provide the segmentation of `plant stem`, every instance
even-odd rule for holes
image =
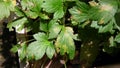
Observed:
[[[64,67],[67,68],[66,64],[65,62]]]
[[[42,68],[44,68],[44,66],[48,58],[46,58],[41,67]]]
[[[53,60],[50,60],[50,61],[46,67],[44,68],[49,68]]]

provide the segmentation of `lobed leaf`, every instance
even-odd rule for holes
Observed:
[[[45,1],[42,6],[45,11],[49,13],[54,13],[54,19],[62,18],[64,14],[63,7],[63,0],[53,0],[55,1],[51,0],[45,0]]]
[[[35,41],[36,42],[32,42],[31,45],[30,43],[27,49],[27,54],[29,59],[34,59],[35,57],[36,60],[40,59],[44,56],[45,52],[46,49],[48,44],[44,44],[43,42]]]
[[[73,59],[75,54],[75,46],[72,36],[73,38],[73,29],[69,27],[63,27],[62,30],[58,36],[56,42],[55,43],[58,53],[59,51],[61,55],[64,55],[66,52],[68,54],[70,59]]]

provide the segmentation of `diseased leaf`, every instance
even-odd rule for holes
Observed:
[[[57,51],[60,52],[61,55],[64,55],[66,52],[68,54],[70,59],[73,59],[75,54],[75,46],[72,36],[73,38],[73,29],[69,27],[63,27],[61,33],[58,35],[57,40],[55,43]]]
[[[62,26],[60,25],[58,25],[60,24],[55,21],[54,20],[50,21],[50,22],[48,26],[49,28],[49,33],[50,31],[49,35],[49,39],[51,39],[56,38],[61,30]]]
[[[117,2],[116,0],[112,0],[108,2],[107,0],[100,0],[96,6],[91,6],[91,7],[86,4],[86,3],[78,1],[77,1],[76,5],[78,5],[73,7],[74,8],[69,9],[69,13],[70,12],[72,16],[71,19],[78,22],[83,22],[87,20],[91,19],[95,21],[98,21],[100,25],[101,24],[105,24],[109,22],[113,17],[117,11],[118,7]]]
[[[104,0],[100,0],[99,3],[100,5],[97,7],[92,7],[90,11],[89,12],[89,16],[90,14],[92,19],[100,21],[99,22],[99,24],[105,24],[109,22],[113,17],[117,11],[118,7],[117,2],[116,0],[109,0],[111,1]],[[93,10],[96,10],[96,12],[94,11]],[[95,9],[95,8],[96,8],[97,9]],[[91,13],[92,13],[93,14],[91,14]]]
[[[69,9],[70,14],[72,15],[71,19],[80,23],[85,21],[86,20],[90,19],[89,18],[88,12],[90,8],[90,6],[85,3],[80,1],[76,1],[76,6],[72,7],[74,8]]]
[[[104,11],[108,11],[113,14],[115,14],[118,8],[118,3],[117,2],[119,1],[115,0],[109,0],[111,1],[105,0],[101,0],[99,1],[100,5],[100,9]]]
[[[73,19],[73,20],[81,23],[82,22],[83,22],[89,18],[87,13],[80,12],[82,11],[80,10],[76,7],[72,7],[74,8],[69,9],[69,11],[72,15],[71,19]]]

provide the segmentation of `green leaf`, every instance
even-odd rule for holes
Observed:
[[[49,44],[46,50],[46,53],[49,58],[52,59],[52,58],[55,53],[55,49],[53,44],[51,42],[50,46]]]
[[[20,49],[19,56],[20,60],[23,60],[26,56],[26,51],[27,47],[26,43],[23,43],[21,44],[22,48]]]
[[[27,23],[27,18],[25,17],[21,18],[19,18],[16,20],[10,23],[8,23],[7,28],[9,28],[11,31],[13,26],[14,27],[15,27],[17,32],[21,31],[24,27],[24,24]]]
[[[44,22],[40,22],[40,30],[47,32],[48,30],[48,23]]]
[[[60,25],[58,24],[60,23],[55,22],[57,21],[51,20],[48,26],[49,28],[49,33],[50,31],[49,35],[49,39],[51,39],[56,38],[61,30],[62,26]]]
[[[61,55],[64,55],[66,52],[68,54],[70,59],[73,59],[75,54],[75,46],[72,36],[73,38],[73,29],[70,27],[63,27],[61,33],[58,35],[57,40],[55,43],[57,51],[60,52]]]
[[[47,20],[50,19],[47,14],[41,13],[38,15],[43,19]]]
[[[16,45],[14,45],[10,50],[11,52],[16,53],[20,47],[20,45],[18,44]]]
[[[2,2],[0,2],[0,20],[1,20],[6,17],[6,18],[10,15],[10,11],[8,7],[7,8],[6,3]]]
[[[32,1],[30,0],[22,0],[21,3],[22,9],[25,10],[25,9],[29,9],[33,8],[33,4],[34,5]]]
[[[62,18],[64,14],[63,7],[63,0],[53,0],[55,1],[51,0],[45,0],[45,1],[42,6],[45,11],[49,13],[54,13],[54,19]]]
[[[31,52],[33,51],[28,52],[28,57],[32,59],[33,58],[35,58],[37,60],[42,58],[46,51],[47,56],[51,59],[53,56],[55,52],[55,50],[53,44],[52,42],[51,44],[50,40],[49,42],[45,33],[38,33],[33,35],[34,37],[37,41],[32,42],[28,47],[27,51],[28,50],[29,51],[29,50],[33,50],[35,52]]]
[[[10,0],[6,0],[8,1],[0,1],[0,20],[4,19],[2,18],[8,18],[6,17],[10,16],[10,11],[14,11],[14,8],[16,4],[15,5],[16,1]],[[15,3],[14,4],[14,2],[15,2]]]
[[[99,34],[100,33],[110,32],[113,33],[113,22],[110,22],[104,26],[100,26],[99,30]]]
[[[90,6],[84,2],[78,1],[76,1],[76,4],[79,10],[84,13],[87,13],[90,8]]]
[[[19,7],[15,7],[15,14],[19,17],[25,16],[25,14]]]
[[[64,0],[70,2],[76,1],[77,0]]]
[[[77,24],[79,23],[73,20],[71,22],[73,26],[79,25]]]
[[[24,10],[27,16],[33,18],[34,19],[38,16],[40,12],[42,7],[41,7],[43,3],[43,0],[23,0],[21,1],[22,9],[23,10]]]
[[[10,11],[14,11],[14,7],[15,7],[17,3],[16,4],[16,0],[6,0],[8,1],[4,1],[6,6]]]
[[[43,42],[47,40],[47,37],[45,33],[39,33],[41,32],[34,34],[33,37],[38,41],[42,42],[43,40]]]
[[[35,7],[30,10],[37,12],[38,14],[41,10],[42,6],[44,0],[29,0],[33,2],[34,6]]]
[[[44,56],[46,49],[49,44],[44,42],[36,41],[34,42],[33,42],[30,44],[29,45],[27,49],[28,58],[30,59],[34,59],[35,57],[36,60],[40,59]]]
[[[116,35],[115,40],[116,42],[120,43],[120,33]]]
[[[39,15],[35,12],[31,11],[25,11],[25,13],[27,16],[28,17],[33,18],[31,19],[36,19],[38,16]]]
[[[58,10],[63,6],[62,2],[64,1],[62,0],[53,0],[55,1],[51,0],[45,0],[45,1],[42,6],[46,12],[52,13],[57,11]]]
[[[100,26],[99,26],[97,21],[92,21],[91,25],[90,26],[96,29],[99,29]]]
[[[120,22],[119,24],[120,20],[119,17],[120,19],[120,12],[115,14],[115,18],[112,20],[116,21],[114,22],[115,24],[115,28],[117,28],[120,32]]]
[[[63,7],[62,7],[54,13],[54,19],[62,18],[64,15]]]

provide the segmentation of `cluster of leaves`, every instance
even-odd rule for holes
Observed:
[[[97,2],[93,0],[88,3],[83,2],[85,1],[75,0],[30,0],[22,0],[17,6],[16,1],[17,0],[2,0],[1,2],[0,0],[0,5],[1,9],[0,10],[1,14],[0,15],[0,19],[2,19],[9,16],[10,15],[10,11],[13,11],[16,15],[17,19],[13,19],[13,21],[9,23],[7,27],[11,30],[13,26],[14,27],[15,27],[18,32],[24,30],[22,29],[26,29],[27,33],[29,31],[33,31],[34,35],[33,36],[35,40],[36,41],[31,42],[30,44],[26,45],[26,42],[24,42],[18,46],[18,45],[13,47],[12,51],[16,51],[15,52],[19,49],[20,49],[20,55],[21,60],[25,58],[25,57],[28,59],[35,59],[37,60],[42,58],[45,54],[51,59],[54,55],[56,53],[62,55],[66,55],[66,53],[69,57],[69,59],[73,59],[75,54],[75,44],[74,40],[78,40],[77,38],[77,34],[74,34],[73,26],[77,26],[84,29],[87,26],[89,26],[89,28],[93,28],[98,30],[98,33],[107,33],[107,32],[112,35],[109,38],[109,42],[110,46],[115,46],[115,44],[120,43],[120,33],[119,16],[120,12],[119,14],[120,5],[119,0],[101,0],[97,1]],[[82,41],[82,38],[78,38],[81,39]],[[67,16],[71,15],[70,16],[70,17]]]
[[[16,4],[16,1],[14,0],[0,0],[0,8],[1,8],[0,12],[1,12],[0,16],[0,20],[2,20],[5,16],[6,18],[10,15],[10,11],[14,11],[14,8]]]
[[[112,47],[117,45],[118,42],[119,44],[119,37],[120,39],[119,34],[120,28],[118,19],[117,19],[119,16],[119,0],[109,0],[111,1],[105,0],[100,0],[97,2],[93,1],[89,1],[88,4],[84,2],[78,2],[75,4],[77,5],[70,9],[69,10],[71,14],[71,20],[73,25],[80,25],[78,26],[84,29],[85,26],[89,26],[91,28],[97,29],[99,34],[107,33],[111,34],[111,35],[108,40],[109,40],[109,47]]]
[[[50,0],[23,0],[19,3],[21,3],[21,5],[16,6],[14,11],[17,16],[17,20],[16,18],[13,22],[10,23],[9,22],[7,27],[11,30],[12,30],[12,27],[15,27],[18,32],[24,30],[22,29],[26,29],[27,33],[29,31],[33,31],[33,36],[36,41],[31,42],[27,47],[26,42],[26,41],[18,45],[21,45],[17,47],[15,45],[11,50],[16,52],[19,48],[20,50],[19,56],[22,61],[25,57],[30,60],[33,59],[38,60],[42,58],[45,54],[49,57],[48,58],[52,59],[53,55],[54,57],[55,53],[57,53],[61,55],[68,55],[70,59],[73,59],[75,54],[75,47],[74,40],[76,39],[77,35],[78,34],[74,34],[73,28],[69,26],[66,26],[65,23],[64,19],[65,19],[64,15],[65,15],[66,8],[63,7],[67,7],[63,4],[67,1],[59,0],[54,0],[56,1]]]

